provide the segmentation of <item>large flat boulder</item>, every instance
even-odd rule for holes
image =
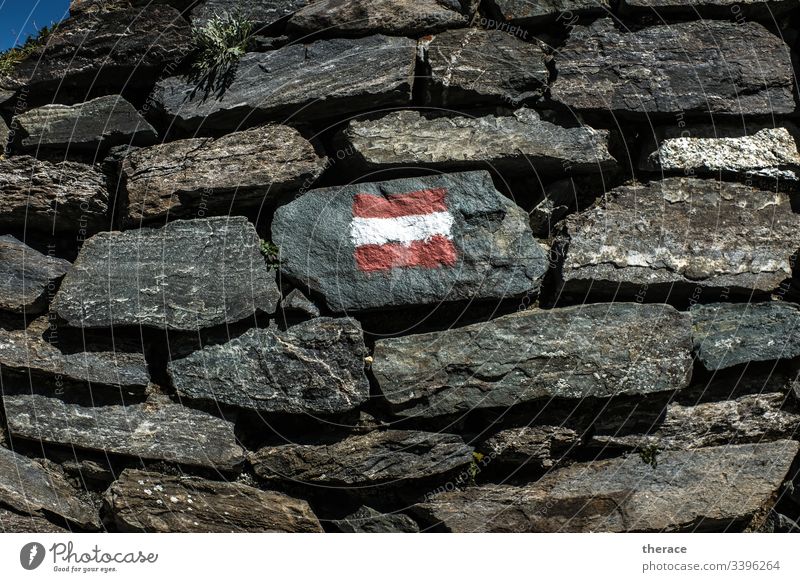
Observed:
[[[783,40],[755,22],[695,21],[652,26],[628,33],[615,26],[613,20],[605,18],[586,26],[574,26],[566,43],[555,55],[556,79],[551,88],[551,98],[557,103],[582,113],[612,114],[642,118],[682,115],[730,115],[735,116],[791,114],[797,106],[792,92],[793,80],[790,50]]]
[[[550,473],[540,480],[526,486],[490,485],[434,494],[416,508],[419,515],[451,532],[614,532],[725,531],[746,526],[757,513],[772,503],[797,454],[799,445],[794,441],[785,440],[772,443],[722,446],[685,451],[666,451],[660,454],[655,467],[636,455],[573,465]]]
[[[159,81],[154,92],[154,99],[159,108],[176,126],[191,131],[199,129],[235,129],[243,122],[254,123],[262,120],[301,121],[342,115],[370,109],[410,104],[415,64],[415,42],[406,38],[376,35],[361,39],[321,40],[308,45],[295,44],[264,53],[247,53],[239,62],[229,83],[222,87],[211,87],[205,90],[196,82],[179,76]]]
[[[335,414],[353,410],[369,398],[369,384],[364,372],[364,359],[367,354],[360,324],[352,319],[316,318],[293,326],[284,332],[274,329],[252,329],[225,344],[208,346],[184,358],[174,359],[168,364],[168,372],[181,398],[204,400],[264,412],[296,414]]]
[[[257,475],[267,481],[289,481],[307,484],[338,486],[399,485],[404,482],[430,478],[443,475],[467,466],[473,461],[472,448],[466,445],[460,436],[448,434],[398,430],[370,432],[330,444],[318,445],[291,444],[264,447],[249,458]]]
[[[351,121],[339,137],[343,148],[352,153],[354,162],[364,171],[392,168],[422,168],[447,171],[484,169],[494,171],[502,175],[526,174],[598,173],[616,166],[617,162],[609,152],[609,130],[596,130],[587,126],[563,127],[544,120],[533,109],[521,108],[509,116],[459,117],[428,117],[411,110],[394,112],[379,118]]]
[[[626,185],[613,189],[594,207],[565,219],[561,241],[555,244],[567,247],[562,269],[564,291],[569,294],[599,293],[649,297],[673,293],[694,293],[698,288],[729,294],[772,291],[792,276],[793,256],[798,249],[795,233],[800,225],[800,217],[793,213],[789,197],[784,194],[735,183],[675,177],[649,183]]]
[[[547,266],[546,256],[531,235],[526,213],[496,190],[488,172],[470,172],[352,185],[312,190],[277,210],[272,225],[272,239],[280,248],[282,272],[303,287],[321,295],[332,311],[339,312],[419,305],[461,300],[500,299],[537,291]]]
[[[527,27],[554,21],[565,26],[574,24],[573,20],[583,16],[607,13],[611,10],[608,0],[488,0],[484,1],[485,9],[494,17],[502,19],[498,22],[492,22],[493,25],[499,27],[503,24]]]
[[[233,423],[165,399],[159,401],[153,400],[140,404],[93,406],[89,403],[76,403],[40,394],[7,394],[3,398],[9,433],[15,437],[110,454],[170,462],[183,465],[207,467],[219,471],[232,471],[244,463],[244,451],[236,442]]]
[[[186,476],[178,477],[143,471],[126,469],[105,493],[105,503],[112,520],[120,531],[156,533],[224,533],[228,532],[251,533],[259,532],[288,533],[310,533],[323,531],[307,502],[273,491],[263,491],[240,483],[215,481]]]
[[[160,229],[146,228],[131,231],[100,233],[86,241],[53,302],[52,310],[72,326],[94,328],[130,325],[190,331],[243,320],[258,311],[274,312],[280,297],[273,275],[269,273],[260,249],[260,240],[253,225],[245,218],[236,216],[170,222]]]
[[[437,332],[380,340],[376,342],[372,369],[384,397],[398,416],[423,418],[465,413],[476,409],[495,408],[504,409],[519,403],[552,398],[581,399],[589,397],[603,398],[622,395],[640,395],[677,390],[688,386],[692,368],[690,319],[687,314],[665,305],[640,305],[633,302],[589,305],[547,310],[533,309],[497,318],[488,322]]]
[[[43,254],[28,246],[11,235],[0,236],[0,309],[12,312],[32,315],[47,310],[48,295],[55,292],[57,284],[70,267],[70,263],[65,260]]]
[[[126,221],[133,223],[158,218],[188,217],[199,212],[229,213],[231,208],[256,205],[285,192],[310,186],[324,170],[324,160],[317,155],[312,145],[294,129],[280,125],[268,125],[230,134],[217,139],[205,138],[186,139],[134,150],[123,159],[121,169]]]

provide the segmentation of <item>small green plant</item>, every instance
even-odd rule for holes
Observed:
[[[658,465],[658,456],[661,452],[661,448],[654,444],[639,447],[638,452],[643,463],[650,465],[654,469],[656,469]]]
[[[233,72],[240,59],[246,52],[247,46],[254,29],[253,23],[238,13],[230,13],[216,14],[202,26],[193,28],[192,32],[195,49],[192,62],[192,71],[196,77],[204,82],[207,89],[217,89],[231,80]]]
[[[476,479],[481,470],[479,463],[484,459],[484,455],[478,452],[473,452],[473,458],[469,466],[468,471],[468,478],[469,476],[468,486],[476,486]]]
[[[267,265],[271,268],[277,268],[280,264],[279,254],[280,254],[279,248],[274,243],[262,239],[260,243],[260,250],[265,259]]]
[[[57,28],[58,24],[56,23],[41,29],[34,35],[29,36],[21,46],[14,47],[4,52],[0,53],[0,76],[7,76],[12,74],[15,66],[31,55],[37,49],[45,45],[48,38]]]

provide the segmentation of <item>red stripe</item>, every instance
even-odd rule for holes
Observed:
[[[457,257],[456,249],[451,240],[442,235],[436,235],[427,240],[416,241],[407,246],[400,243],[392,243],[381,245],[365,245],[357,247],[355,251],[356,264],[359,270],[369,272],[380,271],[400,267],[418,267],[433,268],[455,265]]]
[[[428,214],[447,210],[445,187],[436,189],[429,189],[401,194],[391,194],[386,197],[368,194],[356,194],[353,205],[353,216],[364,218],[391,218],[411,215]]]

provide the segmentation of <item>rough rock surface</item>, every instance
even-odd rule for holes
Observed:
[[[9,140],[9,130],[4,120],[0,117],[0,156],[4,155],[6,150],[7,145]]]
[[[237,11],[253,23],[256,32],[270,32],[284,23],[294,12],[308,4],[308,0],[202,0],[191,10],[190,19],[193,26],[200,27],[204,26],[208,20],[217,14],[231,13]]]
[[[520,428],[507,429],[493,435],[487,439],[478,447],[481,452],[490,456],[493,463],[497,462],[507,464],[542,469],[549,469],[555,466],[563,456],[569,453],[571,449],[580,443],[580,435],[574,430],[570,428],[557,426],[528,426]]]
[[[89,529],[100,529],[100,520],[97,510],[76,496],[76,492],[61,475],[44,468],[41,464],[4,447],[0,446],[0,503],[22,513],[41,517],[51,514],[59,516],[81,527]]]
[[[589,206],[601,195],[606,191],[607,183],[598,181],[594,176],[581,176],[560,179],[547,185],[544,189],[542,198],[530,212],[530,223],[534,235],[540,238],[549,239],[557,233],[559,222],[570,213],[579,210],[583,210]]]
[[[205,400],[257,411],[296,414],[334,414],[352,410],[369,398],[369,384],[364,372],[364,358],[367,354],[360,324],[352,319],[317,318],[280,331],[273,329],[253,329],[225,344],[206,347],[184,358],[172,360],[167,369],[180,397]]]
[[[771,22],[774,18],[797,8],[797,3],[792,0],[650,0],[621,0],[619,9],[622,14],[635,13],[654,13],[665,16],[681,15],[685,16],[709,18],[763,18]]]
[[[775,301],[763,303],[749,303],[696,305],[691,308],[694,348],[698,358],[708,370],[717,370],[748,362],[790,359],[800,355],[800,306],[792,303]]]
[[[616,166],[616,161],[608,151],[609,131],[584,126],[565,128],[544,120],[533,109],[521,108],[509,116],[460,117],[440,117],[428,118],[415,111],[399,111],[374,120],[351,121],[339,139],[353,150],[355,163],[365,170],[373,170],[395,167],[416,168],[420,167],[446,171],[476,169],[494,170],[502,175],[539,173],[558,174],[568,171],[575,173],[597,173]]]
[[[577,25],[555,59],[557,75],[550,94],[555,102],[580,112],[604,114],[649,116],[686,114],[775,115],[792,113],[795,109],[790,51],[782,40],[757,23],[713,21],[677,23],[649,27],[626,33],[616,28],[611,19],[601,19],[588,26]]]
[[[156,131],[130,103],[120,96],[113,95],[98,98],[73,106],[53,104],[30,110],[15,117],[15,121],[19,129],[21,147],[26,150],[42,149],[47,150],[55,149],[100,152],[115,146],[125,144],[140,146],[152,144],[159,138]]]
[[[54,292],[57,284],[70,267],[70,263],[65,260],[42,254],[10,235],[0,236],[0,309],[17,313],[34,314],[47,310],[48,292]]]
[[[283,273],[309,290],[322,296],[330,309],[335,312],[366,310],[387,307],[431,304],[446,301],[493,299],[518,296],[538,290],[547,265],[545,254],[532,237],[525,212],[496,191],[488,172],[467,172],[313,190],[277,210],[272,226],[272,241],[279,246]],[[382,216],[394,215],[393,226],[387,226]]]
[[[33,515],[24,515],[16,513],[0,508],[0,533],[68,533],[68,530],[58,526],[41,517]]]
[[[345,533],[414,533],[419,532],[419,526],[408,515],[392,513],[383,513],[366,506],[363,506],[343,519],[331,521],[331,525],[340,532]]]
[[[782,483],[798,451],[798,444],[793,441],[778,441],[773,443],[716,447],[688,451],[667,451],[660,454],[655,468],[637,455],[577,464],[550,473],[537,482],[522,487],[491,485],[435,495],[418,508],[420,514],[453,532],[555,532],[600,531],[604,532],[719,531],[746,525],[756,512],[768,505]]]
[[[574,17],[592,14],[601,14],[609,11],[609,4],[607,0],[486,0],[487,9],[496,16],[501,16],[503,20],[513,25],[528,26],[541,24],[543,22],[554,20],[565,25],[570,23]]]
[[[547,86],[549,76],[544,48],[536,43],[527,43],[501,30],[485,30],[478,27],[448,31],[420,41],[420,49],[429,72],[426,87],[426,103],[435,106],[453,106],[476,103],[518,105],[535,101],[542,97]]]
[[[292,289],[284,298],[281,303],[281,308],[285,311],[296,312],[300,312],[310,317],[319,317],[321,313],[319,307],[305,296],[299,289]]]
[[[461,7],[459,2],[444,0],[352,0],[346,3],[339,0],[317,0],[298,10],[290,19],[287,26],[287,32],[296,36],[320,33],[329,36],[361,36],[378,33],[393,36],[418,37],[451,28],[465,27],[468,23],[468,16],[458,11]]]
[[[795,180],[800,179],[800,154],[798,150],[797,129],[793,124],[786,123],[779,127],[766,127],[749,124],[745,132],[741,127],[695,126],[690,130],[682,130],[673,126],[663,127],[643,150],[639,163],[639,168],[646,171],[681,172],[688,174],[718,172]]]
[[[660,181],[622,186],[612,190],[598,205],[582,213],[570,216],[564,222],[564,238],[568,243],[562,273],[565,291],[633,294],[642,291],[681,291],[699,287],[741,293],[753,291],[770,292],[792,276],[792,257],[798,250],[795,234],[800,224],[800,217],[792,212],[789,198],[784,194],[756,189],[742,184],[685,178],[668,178]]]
[[[78,404],[38,394],[5,394],[3,399],[9,432],[12,436],[37,441],[145,459],[168,461],[185,465],[202,466],[222,471],[233,470],[244,462],[244,452],[236,443],[233,423],[169,401],[149,401],[143,404],[96,406]]]
[[[322,117],[330,117],[371,108],[410,104],[415,62],[415,43],[411,39],[375,35],[367,38],[323,40],[307,45],[295,44],[264,53],[247,53],[239,62],[229,83],[220,92],[211,87],[210,94],[197,86],[197,82],[175,76],[159,82],[154,93],[155,100],[163,111],[178,126],[188,130],[234,127],[245,120],[250,123],[268,119],[291,120],[295,115],[305,120]]]
[[[356,486],[392,484],[444,475],[470,464],[473,458],[472,448],[466,445],[460,436],[448,434],[398,430],[388,430],[353,436],[341,441],[325,445],[313,445],[291,444],[264,447],[249,458],[257,475],[267,481],[288,481],[309,484],[324,484],[334,486]]]
[[[119,531],[160,533],[249,532],[309,533],[322,531],[319,522],[306,502],[275,491],[263,491],[238,483],[213,481],[192,477],[178,477],[129,469],[124,471],[118,480],[112,483],[105,496],[107,506]]]
[[[14,156],[0,161],[0,226],[5,227],[24,225],[29,229],[86,235],[111,226],[110,197],[104,175],[92,166],[71,162],[51,163],[26,156]]]
[[[294,128],[278,125],[269,125],[227,135],[218,139],[200,138],[181,140],[135,150],[123,159],[121,173],[127,200],[126,219],[131,222],[166,217],[188,217],[193,213],[215,211],[230,212],[232,207],[257,204],[288,190],[298,190],[313,183],[322,172],[324,164],[311,145]]]
[[[484,408],[505,408],[523,402],[554,397],[563,398],[609,397],[619,395],[639,395],[680,389],[688,385],[692,369],[690,316],[665,305],[643,305],[630,303],[588,305],[549,310],[527,310],[486,322],[445,331],[380,340],[376,342],[372,369],[383,395],[401,417],[433,417]]]
[[[243,216],[174,221],[159,229],[145,228],[133,231],[101,233],[86,241],[54,300],[52,309],[70,325],[90,328],[135,325],[190,331],[245,319],[257,311],[274,312],[280,297],[276,284],[266,267],[255,228]]]

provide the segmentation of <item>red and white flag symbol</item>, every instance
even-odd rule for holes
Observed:
[[[454,266],[457,256],[451,233],[454,218],[447,209],[445,187],[391,195],[385,197],[368,194],[356,194],[353,205],[353,221],[351,227],[351,236],[355,246],[355,258],[358,269],[367,272],[388,270],[399,267],[415,267],[434,268],[444,266]]]

